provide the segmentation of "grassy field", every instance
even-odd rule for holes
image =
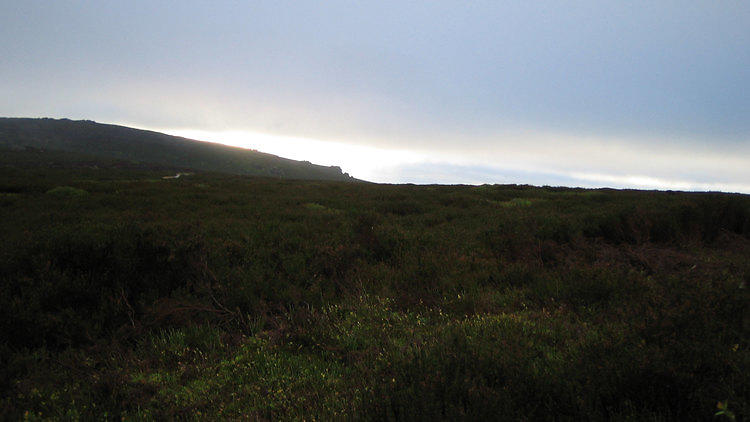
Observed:
[[[0,169],[0,419],[211,419],[400,420],[423,419],[553,420],[711,420],[724,404],[738,420],[750,417],[750,196],[721,194],[567,189],[507,185],[483,186],[416,186],[277,180],[203,173],[164,181],[171,171],[155,168],[67,165],[35,167],[16,157]]]

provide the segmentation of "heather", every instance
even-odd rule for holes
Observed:
[[[733,194],[597,190],[508,185],[426,186],[287,180],[199,172],[179,179],[162,179],[173,172],[151,166],[85,165],[65,159],[57,166],[21,165],[24,152],[13,152],[0,168],[0,413],[3,419],[164,419],[339,420],[483,419],[498,420],[711,420],[720,401],[740,420],[750,415],[750,308],[750,197]]]

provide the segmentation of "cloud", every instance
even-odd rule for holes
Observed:
[[[393,166],[410,165],[398,159],[408,151],[431,163],[446,163],[469,173],[454,176],[456,181],[474,177],[471,168],[499,168],[545,175],[556,174],[602,175],[596,180],[657,180],[679,185],[740,186],[749,179],[750,99],[745,90],[750,73],[750,3],[740,2],[678,1],[605,3],[589,0],[567,3],[553,1],[456,3],[444,1],[422,2],[279,2],[187,1],[176,4],[143,1],[51,2],[31,1],[0,4],[0,46],[0,115],[66,117],[125,123],[140,127],[213,132],[245,132],[337,143],[339,150],[358,147],[387,152],[379,156]]]

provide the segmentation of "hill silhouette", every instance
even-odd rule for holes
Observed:
[[[148,163],[177,168],[268,177],[311,180],[357,181],[336,166],[324,166],[284,158],[252,150],[173,136],[157,132],[95,122],[87,120],[79,120],[40,118],[0,118],[0,148],[8,150],[22,150],[31,148],[44,151],[58,151],[84,154],[97,157],[112,158],[139,163]]]

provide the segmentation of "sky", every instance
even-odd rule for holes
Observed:
[[[355,177],[385,183],[512,183],[540,185],[750,192],[750,2],[744,1],[437,1],[293,1],[55,1],[19,0],[0,2],[0,116],[87,119],[142,128],[250,148],[325,165],[338,165]]]

